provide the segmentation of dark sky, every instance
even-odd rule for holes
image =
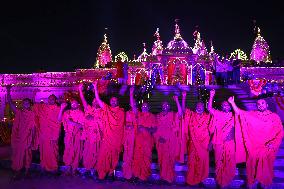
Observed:
[[[127,1],[65,0],[31,0],[27,1],[9,1],[9,4],[1,4],[0,13],[0,60],[2,73],[15,73],[32,72],[42,68],[48,71],[72,71],[76,68],[91,68],[95,62],[97,50],[103,39],[104,29],[106,27],[113,56],[124,50],[132,58],[134,54],[139,55],[142,50],[142,43],[146,41],[148,52],[150,52],[154,39],[153,34],[158,26],[164,46],[174,37],[174,20],[178,17],[183,38],[192,46],[194,46],[193,33],[197,24],[208,49],[212,40],[217,53],[224,54],[229,53],[238,48],[242,49],[249,55],[255,36],[253,32],[253,19],[261,28],[262,34],[270,46],[271,54],[273,59],[279,58],[284,59],[284,18],[283,14],[284,8],[281,4],[270,1],[263,3],[256,1],[226,1],[222,2],[208,1],[154,1],[131,0]]]

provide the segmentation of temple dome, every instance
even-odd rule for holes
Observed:
[[[167,47],[164,51],[165,54],[192,54],[192,50],[187,43],[181,36],[180,31],[178,24],[176,24],[175,27],[175,35],[174,39],[170,41],[167,45]]]
[[[186,41],[185,41],[181,38],[175,38],[175,39],[169,42],[166,49],[164,51],[165,54],[192,54],[192,50],[188,45]]]
[[[189,47],[186,41],[185,42],[182,38],[179,38],[172,40],[168,43],[167,48],[167,49],[172,50],[185,49],[189,49]]]

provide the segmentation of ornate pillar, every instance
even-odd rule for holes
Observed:
[[[212,72],[210,71],[205,70],[205,85],[209,85],[213,82],[211,81],[212,79]]]
[[[187,68],[187,85],[192,85],[192,65],[188,65]]]

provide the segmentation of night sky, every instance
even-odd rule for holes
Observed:
[[[119,52],[125,51],[130,58],[141,53],[143,48],[142,43],[145,42],[149,53],[155,40],[153,36],[157,27],[161,28],[160,33],[164,46],[174,37],[174,20],[178,17],[182,36],[190,46],[194,45],[193,33],[197,24],[201,35],[206,43],[207,49],[210,49],[210,41],[212,40],[216,52],[222,55],[229,53],[238,48],[242,49],[249,55],[256,35],[253,31],[254,26],[253,19],[261,29],[262,35],[270,46],[271,54],[273,59],[284,59],[284,16],[281,1],[277,4],[270,0],[263,4],[256,1],[226,1],[218,3],[214,1],[153,1],[132,0],[126,1],[66,0],[42,0],[36,1],[30,0],[28,1],[9,1],[9,4],[1,4],[0,13],[1,26],[0,31],[0,50],[1,73],[28,73],[43,69],[47,71],[73,71],[77,68],[91,68],[95,61],[98,48],[102,41],[106,26],[113,57]]]

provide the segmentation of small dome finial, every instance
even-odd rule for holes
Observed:
[[[157,36],[157,40],[160,40],[159,28],[158,27],[154,35],[156,38]]]
[[[175,25],[175,39],[182,38],[180,33],[180,29],[178,23],[179,19],[175,19],[176,24]]]
[[[260,36],[261,32],[260,28],[258,26],[257,28],[257,35]]]

